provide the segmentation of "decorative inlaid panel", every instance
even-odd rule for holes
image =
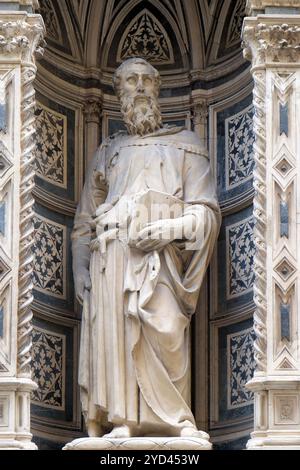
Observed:
[[[227,265],[227,298],[233,298],[250,291],[252,288],[254,281],[253,263],[255,252],[255,247],[253,237],[254,218],[251,217],[240,222],[227,226],[226,231],[226,237],[227,257],[226,261]]]
[[[170,40],[164,28],[157,18],[155,18],[151,12],[145,9],[129,24],[121,40],[118,55],[118,60],[121,61],[134,56],[142,57],[156,64],[168,64],[174,62],[173,51]]]
[[[65,298],[66,282],[66,227],[36,214],[34,218],[35,234],[34,257],[34,283],[35,289],[42,291],[50,295],[57,297]]]
[[[253,328],[248,329],[227,336],[228,381],[227,390],[228,409],[230,409],[247,405],[253,402],[253,392],[246,389],[245,384],[252,378],[255,367],[253,343],[255,338],[255,334]]]
[[[65,407],[65,359],[66,339],[64,335],[47,331],[37,327],[34,327],[32,335],[33,344],[32,353],[32,361],[33,379],[38,385],[38,389],[32,393],[32,400],[35,404],[49,408],[54,408],[62,411]]]
[[[48,108],[40,103],[38,103],[36,109],[36,172],[40,177],[50,183],[63,188],[67,188],[67,117],[59,113]]]
[[[254,137],[253,128],[253,105],[251,105],[242,111],[225,120],[225,143],[226,147],[225,151],[226,161],[226,189],[230,189],[252,178],[254,165],[253,152]]]

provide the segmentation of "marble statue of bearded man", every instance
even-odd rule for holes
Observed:
[[[83,303],[83,310],[79,373],[82,408],[90,438],[98,436],[111,426],[110,438],[153,435],[208,437],[205,433],[197,430],[190,406],[189,326],[196,306],[200,288],[219,231],[220,215],[207,153],[196,134],[183,128],[163,126],[158,103],[160,81],[159,72],[143,59],[132,58],[125,61],[117,70],[114,77],[114,87],[121,104],[121,111],[128,131],[114,134],[103,142],[90,165],[75,219],[73,235],[73,267],[77,299]],[[149,212],[153,204],[170,205],[170,201],[177,204],[179,211],[147,219],[147,224],[136,223],[138,203]]]

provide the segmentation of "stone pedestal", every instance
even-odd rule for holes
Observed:
[[[207,440],[198,438],[164,437],[139,437],[135,438],[118,439],[100,438],[85,438],[77,439],[72,442],[67,444],[62,450],[86,450],[109,451],[129,451],[133,450],[146,451],[154,450],[156,451],[179,450],[192,450],[196,451],[205,450],[212,450],[212,444]]]
[[[30,396],[36,385],[31,379],[31,323],[32,313],[30,307],[32,299],[32,255],[31,248],[34,241],[32,221],[34,202],[31,193],[34,183],[34,118],[35,95],[33,86],[36,70],[34,55],[42,38],[44,29],[42,18],[31,13],[33,3],[28,0],[20,2],[14,1],[13,9],[9,2],[0,2],[0,180],[0,449],[33,449],[37,447],[31,442],[30,423]]]
[[[300,94],[300,1],[249,0],[251,17],[245,18],[243,32],[245,58],[251,60],[254,83],[253,100],[255,109],[254,128],[256,139],[254,149],[256,166],[254,172],[255,197],[254,202],[256,256],[254,262],[255,275],[254,296],[256,310],[254,315],[256,372],[248,386],[255,394],[255,414],[254,431],[248,444],[248,449],[300,449],[300,376],[299,327],[300,317],[299,276],[300,262],[299,241],[300,237],[299,214],[300,188],[299,182],[300,170],[299,150]]]

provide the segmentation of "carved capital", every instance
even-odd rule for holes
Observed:
[[[274,18],[270,17],[246,18],[243,30],[243,39],[244,57],[252,62],[253,65],[263,65],[267,62],[280,63],[294,63],[300,61],[300,15],[296,22],[294,19],[293,24],[289,24],[290,19],[286,17],[282,20],[282,24],[272,24]]]
[[[20,59],[27,62],[32,62],[35,53],[43,53],[43,50],[40,45],[44,35],[44,26],[42,18],[40,15],[29,15],[26,13],[13,12],[9,14],[0,14],[0,56],[1,54],[5,61],[11,57]]]
[[[194,125],[200,125],[198,124],[204,125],[206,124],[208,115],[208,108],[207,103],[205,100],[201,100],[193,105],[193,119]]]
[[[99,125],[100,122],[102,109],[102,105],[100,100],[96,98],[88,98],[86,102],[83,110],[85,117],[86,123],[92,123],[90,122],[98,123]]]

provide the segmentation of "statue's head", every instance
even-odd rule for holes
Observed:
[[[115,73],[113,81],[115,91],[120,101],[124,121],[130,134],[134,134],[144,135],[152,132],[160,128],[162,124],[161,115],[158,102],[158,97],[161,83],[159,73],[154,67],[145,60],[141,58],[130,58],[123,62],[118,68]]]

